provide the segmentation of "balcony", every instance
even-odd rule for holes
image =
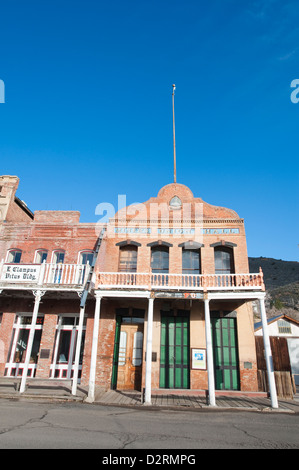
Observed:
[[[96,272],[95,289],[132,290],[136,289],[147,290],[199,291],[203,292],[212,291],[265,291],[262,270],[258,273],[232,274],[203,274],[199,275],[187,274],[151,273],[111,272]],[[0,288],[19,289],[45,288],[51,290],[82,290],[87,280],[90,269],[89,264],[62,264],[46,263],[40,264],[0,263]]]
[[[89,264],[67,264],[41,263],[43,264],[0,263],[0,288],[13,288],[18,289],[40,287],[51,289],[82,289],[86,282],[90,269]]]
[[[236,291],[257,290],[264,291],[265,289],[262,270],[255,274],[214,274],[192,275],[191,274],[139,273],[109,272],[101,272],[97,273],[96,286],[97,289],[137,289],[158,290],[197,291],[207,292],[208,291],[225,291],[232,290]]]

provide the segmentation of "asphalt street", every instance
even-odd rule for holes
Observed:
[[[0,399],[0,449],[102,449],[106,450],[129,449],[169,450],[200,449],[299,449],[299,414],[264,412],[193,410],[163,410],[138,408],[126,408],[78,403],[54,403],[50,401],[41,401]]]

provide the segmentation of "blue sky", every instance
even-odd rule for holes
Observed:
[[[144,201],[157,194],[161,187],[173,181],[172,108],[172,83],[176,84],[175,110],[176,118],[177,181],[190,187],[194,194],[211,204],[233,208],[245,221],[249,256],[264,256],[288,260],[298,260],[298,207],[299,105],[290,101],[292,79],[299,79],[299,6],[296,0],[209,0],[126,0],[10,0],[1,4],[0,53],[0,78],[5,82],[5,103],[0,105],[0,174],[16,174],[21,178],[17,195],[26,202],[32,211],[41,209],[80,210],[82,222],[96,222],[95,207],[102,202],[117,204],[117,195],[125,193],[128,204]]]

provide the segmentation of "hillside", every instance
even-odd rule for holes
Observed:
[[[255,258],[249,257],[249,268],[250,272],[258,272],[260,266],[262,269],[264,274],[264,278],[267,294],[266,300],[267,316],[271,317],[281,313],[284,313],[298,320],[299,320],[299,263],[294,261],[286,261],[269,258]]]
[[[250,272],[258,272],[260,267],[262,268],[264,275],[265,284],[267,290],[274,288],[279,287],[296,282],[299,282],[299,262],[291,261],[287,261],[279,260],[271,258],[265,258],[261,257],[257,258],[253,258],[249,257],[249,268]]]

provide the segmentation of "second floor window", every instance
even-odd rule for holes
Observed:
[[[234,272],[234,267],[233,252],[231,248],[225,247],[215,247],[214,251],[215,267],[215,273],[218,274],[233,274]]]
[[[64,257],[65,255],[64,251],[55,251],[53,254],[53,263],[64,263]]]
[[[137,270],[137,248],[138,247],[129,245],[120,248],[119,267],[119,271],[122,272],[136,272]]]
[[[82,252],[80,253],[79,262],[81,264],[87,264],[91,265],[93,260],[93,252],[91,252],[85,251],[87,252]]]
[[[152,247],[151,257],[151,265],[152,273],[168,273],[169,271],[169,251],[168,247],[160,246],[156,247]]]
[[[10,250],[8,253],[7,258],[7,262],[10,263],[20,263],[22,252],[21,250]]]
[[[201,270],[200,255],[200,251],[198,250],[183,249],[182,252],[182,274],[200,274]]]
[[[47,260],[47,256],[48,254],[47,250],[38,250],[36,253],[35,262],[38,263],[42,263]]]

